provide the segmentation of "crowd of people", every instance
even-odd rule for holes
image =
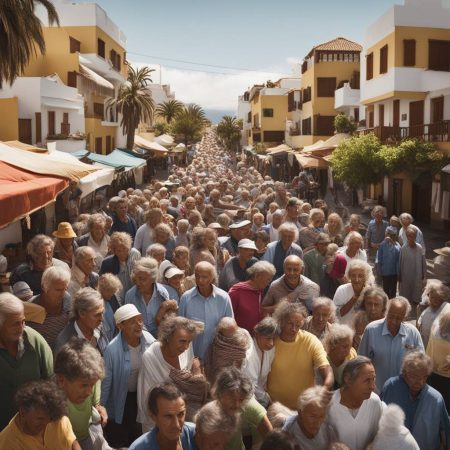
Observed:
[[[450,447],[450,291],[447,278],[428,280],[424,237],[408,212],[386,220],[383,206],[373,208],[373,219],[365,227],[359,215],[333,212],[323,199],[311,204],[301,197],[300,176],[286,184],[263,176],[220,146],[213,131],[206,134],[187,167],[172,166],[166,182],[154,181],[144,189],[128,189],[109,199],[107,210],[90,214],[73,214],[73,222],[60,222],[52,236],[36,235],[27,243],[27,260],[11,271],[11,292],[0,294],[0,449],[90,450],[115,448],[176,450],[313,449],[374,449],[437,450]],[[438,251],[437,265],[449,269],[449,243]]]

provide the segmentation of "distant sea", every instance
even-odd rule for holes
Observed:
[[[207,119],[208,119],[214,124],[218,124],[221,120],[223,116],[228,115],[234,117],[236,116],[237,112],[236,110],[220,110],[208,109],[204,109]]]

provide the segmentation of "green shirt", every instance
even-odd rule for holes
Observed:
[[[81,441],[89,436],[89,427],[92,414],[92,408],[100,403],[101,381],[99,380],[94,386],[91,394],[80,404],[74,404],[68,400],[68,416],[72,425],[73,430],[78,440]]]
[[[316,250],[318,249],[314,249],[305,253],[303,258],[304,266],[304,275],[308,278],[316,283],[320,286],[320,284],[323,278],[324,274],[323,266],[325,262],[325,257]]]
[[[241,417],[240,430],[236,432],[226,446],[226,450],[246,450],[243,441],[243,430],[247,436],[247,434],[251,434],[253,438],[253,446],[261,438],[257,430],[257,428],[266,415],[266,409],[252,397],[241,409],[242,412]]]
[[[16,391],[18,387],[27,382],[42,379],[46,379],[53,375],[53,358],[52,351],[43,337],[37,332],[30,327],[26,326],[24,330],[23,339],[23,352],[19,352],[18,357],[14,357],[4,349],[0,347],[0,430],[6,427],[17,411],[13,399]]]

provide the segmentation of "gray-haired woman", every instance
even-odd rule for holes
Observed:
[[[331,325],[334,320],[336,309],[334,302],[330,299],[326,297],[316,297],[312,303],[312,315],[307,317],[304,324],[303,329],[313,334],[321,340],[324,338],[329,331]]]
[[[104,310],[104,302],[99,292],[89,287],[80,290],[76,295],[73,301],[72,308],[72,318],[66,326],[57,337],[54,345],[55,353],[74,336],[84,339],[87,341],[103,355],[104,352],[109,342],[107,335],[103,329],[102,325]]]

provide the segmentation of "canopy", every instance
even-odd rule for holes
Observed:
[[[292,148],[285,144],[281,144],[281,145],[267,149],[267,154],[270,155],[286,152],[292,151]]]
[[[319,141],[312,145],[311,146],[307,146],[303,148],[302,153],[309,153],[320,154],[324,156],[328,154],[334,150],[341,142],[349,137],[349,135],[345,133],[339,133],[334,135],[325,141]]]
[[[82,192],[81,199],[99,188],[111,185],[114,179],[114,169],[109,167],[101,169],[82,178],[79,182],[79,187]]]
[[[76,150],[78,151],[70,152],[70,154],[78,159],[82,159],[83,158],[89,154],[89,151],[87,150]]]
[[[38,154],[31,151],[25,150],[13,145],[6,145],[0,141],[0,161],[30,172],[45,175],[49,175],[63,178],[67,178],[74,181],[78,181],[82,178],[98,170],[92,166],[81,162],[71,155],[67,153],[57,151],[47,154]]]
[[[166,148],[156,142],[152,142],[145,139],[138,135],[135,135],[134,143],[139,147],[143,148],[143,149],[152,151],[163,152],[167,153],[168,151]]]
[[[446,173],[450,173],[450,164],[449,164],[445,166],[441,169],[441,170]]]
[[[146,165],[146,161],[144,159],[135,157],[128,154],[120,150],[116,149],[108,155],[104,155],[91,153],[86,157],[93,162],[101,163],[100,164],[116,168],[126,167],[127,169],[131,169],[140,167]]]
[[[0,227],[4,227],[13,222],[27,215],[53,201],[59,192],[63,191],[68,185],[68,181],[60,178],[46,176],[27,172],[19,168],[0,161],[0,203],[2,206],[0,217]]]
[[[89,80],[101,87],[111,91],[114,92],[114,88],[113,84],[86,66],[80,63],[79,68],[80,74]]]
[[[174,138],[166,133],[155,138],[155,142],[165,146],[170,146],[174,144]]]
[[[4,141],[4,145],[5,144],[12,147],[18,148],[36,153],[40,153],[47,154],[48,150],[47,149],[38,147],[17,141]]]
[[[303,169],[314,168],[319,169],[323,169],[328,168],[328,163],[323,159],[324,158],[305,155],[298,153],[295,154],[297,160],[302,167]]]

